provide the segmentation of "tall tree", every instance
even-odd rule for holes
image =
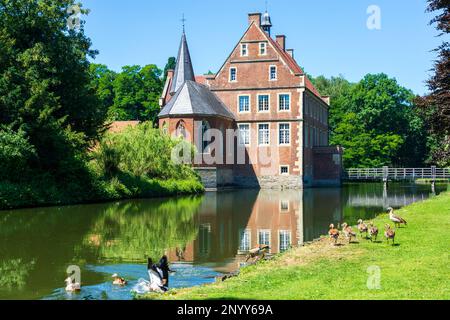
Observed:
[[[427,96],[417,99],[417,102],[421,107],[429,125],[430,139],[432,151],[432,162],[444,166],[450,166],[450,42],[444,41],[442,45],[435,50],[438,52],[438,58],[435,62],[434,69],[434,74],[428,81],[428,87],[431,93]],[[450,4],[448,0],[428,0],[428,12],[436,12],[437,16],[429,24],[436,24],[436,29],[440,32],[438,36],[448,35],[450,28]]]
[[[167,78],[168,71],[170,70],[174,70],[176,66],[176,58],[174,57],[170,57],[167,62],[164,69],[163,74],[163,83],[165,83]]]
[[[106,111],[100,107],[94,91],[90,86],[90,78],[88,57],[93,57],[98,53],[91,49],[91,42],[84,32],[84,22],[80,21],[79,28],[73,28],[73,11],[69,9],[75,5],[74,0],[0,0],[0,123],[26,138],[37,152],[37,166],[48,171],[61,169],[68,160],[80,151],[90,146],[103,128]],[[81,14],[89,13],[79,6]]]
[[[142,121],[149,120],[156,123],[157,116],[159,111],[159,98],[161,94],[163,86],[161,76],[161,71],[156,65],[148,65],[143,68],[139,66],[127,66],[123,67],[122,72],[118,74],[114,81],[113,90],[114,88],[114,102],[109,111],[110,118],[113,120],[137,120]]]

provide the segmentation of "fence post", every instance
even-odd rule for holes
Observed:
[[[389,168],[386,166],[384,166],[383,169],[383,181],[385,189],[387,190],[387,187],[389,175]]]
[[[431,169],[432,182],[431,183],[432,189],[432,193],[435,194],[435,190],[436,176],[436,166],[432,166]]]

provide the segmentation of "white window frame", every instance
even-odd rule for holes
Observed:
[[[239,145],[244,146],[250,146],[251,144],[251,124],[249,123],[239,123],[238,126],[238,141]],[[245,141],[243,144],[241,133],[241,131],[240,127],[243,126],[248,126],[248,142],[246,145]]]
[[[292,94],[289,92],[285,92],[287,93],[278,93],[277,98],[278,112],[291,112],[292,100]],[[280,96],[283,96],[281,95],[285,95],[289,96],[289,109],[287,110],[282,110],[280,109],[281,105],[280,100]]]
[[[278,123],[278,145],[283,147],[288,146],[286,147],[291,146],[292,133],[291,128],[291,123],[287,122],[282,122]],[[280,133],[280,129],[281,125],[288,125],[289,127],[289,143],[280,143],[280,137],[281,137]]]
[[[258,229],[258,244],[261,245],[269,245],[267,246],[271,247],[272,238],[271,240],[272,233],[270,229]],[[266,243],[261,243],[260,239],[260,235],[263,233],[268,236],[268,244]],[[270,254],[270,250],[269,248],[269,252]]]
[[[270,127],[270,123],[258,123],[257,126],[257,134],[258,134],[257,138],[258,146],[263,147],[271,146],[270,145],[271,138]],[[268,143],[266,144],[261,144],[260,137],[260,126],[262,126],[263,125],[267,125],[268,127]]]
[[[232,83],[237,82],[237,68],[235,67],[230,67],[229,72],[229,82]],[[232,80],[232,70],[236,71],[235,72],[235,78],[236,79]]]
[[[278,79],[278,69],[276,65],[270,65],[269,68],[269,81],[277,81]],[[272,68],[275,68],[275,77],[273,80],[272,77]]]
[[[247,228],[248,229],[241,229],[239,233],[239,249],[238,247],[239,253],[246,253],[250,250],[251,250],[252,245],[251,240],[252,236],[251,229]],[[247,234],[248,236],[248,250],[242,246],[242,242],[244,238],[244,234]]]
[[[246,113],[251,113],[251,95],[247,94],[237,95],[237,113],[241,113],[239,114]],[[247,111],[240,111],[240,98],[243,97],[248,97],[249,101],[249,110]]]
[[[285,251],[289,250],[289,249],[292,245],[292,232],[289,230],[279,230],[278,232],[278,236],[279,246],[278,244],[279,253],[285,252]],[[289,244],[287,248],[286,249],[282,249],[281,247],[282,243],[281,240],[281,236],[282,234],[286,234],[289,235]]]
[[[241,43],[241,57],[247,57],[249,54],[249,47],[247,43]],[[245,52],[246,52],[244,55],[244,46],[245,48]]]
[[[279,205],[280,211],[281,213],[285,213],[290,211],[290,201],[286,200],[280,200]],[[283,208],[283,204],[287,204],[287,209],[285,209]]]
[[[280,174],[282,176],[286,176],[290,175],[290,166],[288,165],[280,165],[279,175]],[[288,172],[286,173],[282,173],[282,168],[287,168]]]
[[[265,56],[267,55],[267,51],[268,45],[267,47],[267,42],[260,42],[259,45],[259,56]],[[262,53],[262,49],[264,46],[264,53]]]
[[[271,107],[271,94],[269,93],[260,93],[262,94],[257,94],[257,112],[260,113],[270,113]],[[268,110],[263,110],[261,111],[259,107],[260,107],[259,103],[260,101],[260,97],[263,96],[267,96],[268,98]]]

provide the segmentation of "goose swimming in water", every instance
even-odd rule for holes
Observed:
[[[112,275],[113,281],[113,285],[123,286],[127,285],[127,281],[123,278],[121,277],[116,273],[117,274]]]
[[[66,282],[66,286],[65,290],[68,292],[77,292],[81,291],[81,287],[80,283],[76,283],[71,279],[73,278],[69,277],[64,281]]]
[[[407,221],[402,218],[401,217],[394,214],[394,210],[391,206],[389,209],[388,207],[389,216],[390,220],[395,223],[395,226],[398,227],[403,224],[406,226],[407,225]]]

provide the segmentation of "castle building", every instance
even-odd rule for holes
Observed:
[[[197,147],[198,154],[193,165],[200,175],[206,187],[212,188],[230,185],[241,187],[280,188],[300,188],[314,186],[340,185],[342,166],[342,148],[329,145],[329,130],[328,121],[330,97],[322,97],[294,58],[294,49],[286,49],[286,35],[277,35],[274,40],[271,36],[272,21],[267,13],[249,13],[247,30],[232,51],[216,74],[195,77],[186,37],[183,32],[175,70],[169,72],[160,103],[162,109],[159,118],[160,128],[171,134],[182,136]]]

